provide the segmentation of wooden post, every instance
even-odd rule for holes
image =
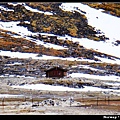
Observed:
[[[109,95],[108,97],[108,106],[109,104]]]
[[[106,95],[105,97],[105,103],[106,101]]]
[[[26,102],[26,97],[24,97],[24,102]]]
[[[39,105],[39,100],[38,102],[38,107]]]
[[[106,104],[106,95],[105,97],[105,106]]]
[[[23,102],[26,102],[26,97],[23,97]]]
[[[72,101],[71,97],[70,100],[70,106],[71,108]]]
[[[97,107],[98,105],[98,96],[97,98]]]
[[[71,97],[69,98],[70,102],[70,108],[71,106]]]
[[[32,98],[32,107],[33,105],[33,96]]]
[[[82,94],[82,102],[84,102],[84,99]]]
[[[4,104],[4,98],[2,98],[2,107]]]
[[[3,112],[4,110],[4,97],[2,100]]]

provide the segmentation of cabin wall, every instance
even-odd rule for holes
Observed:
[[[46,72],[46,77],[59,77],[57,78],[64,77],[66,75],[64,71],[56,69],[49,71]]]

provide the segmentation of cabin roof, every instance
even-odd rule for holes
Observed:
[[[65,72],[69,70],[65,69],[61,68],[63,67],[54,67],[50,68],[44,71],[47,72],[55,69],[58,70],[58,69]]]

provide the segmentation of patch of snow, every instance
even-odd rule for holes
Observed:
[[[37,57],[38,54],[32,53],[26,53],[16,52],[6,51],[2,51],[1,49],[0,54],[0,55],[4,56],[8,56],[12,58],[26,58],[39,59],[46,59],[44,60],[51,59],[67,59],[67,58],[63,58],[57,57],[52,56],[42,55],[42,57]],[[69,60],[74,60],[74,58],[68,58]]]
[[[61,8],[68,11],[75,10],[77,9],[74,7],[78,7],[81,10],[86,12],[85,16],[86,16],[88,20],[88,24],[99,29],[104,32],[106,36],[107,36],[111,39],[115,38],[116,39],[120,39],[120,37],[117,31],[120,31],[120,18],[113,16],[109,14],[101,12],[104,10],[100,9],[98,10],[94,8],[92,8],[87,5],[85,5],[81,3],[62,3],[61,7],[59,8]],[[98,19],[95,18],[98,17]],[[117,32],[114,32],[115,31]]]
[[[27,27],[19,26],[16,25],[20,23],[20,21],[15,22],[17,21],[8,22],[4,22],[0,21],[0,28],[6,30],[19,34],[23,37],[25,37],[25,35],[36,35],[36,33],[31,33],[33,32],[28,31]]]
[[[0,98],[7,98],[20,97],[24,95],[18,95],[6,94],[0,94]]]
[[[53,15],[53,13],[49,12],[40,11],[40,10],[29,7],[31,6],[25,5],[24,6],[26,9],[31,11],[34,12],[42,13],[48,15]]]
[[[104,72],[106,70],[102,70],[91,67],[88,65],[80,65],[77,67],[82,68],[89,69],[95,71],[99,71]]]
[[[106,89],[96,87],[88,86],[84,86],[84,88],[72,88],[61,86],[57,86],[42,84],[34,84],[28,85],[30,84],[26,84],[21,86],[15,85],[17,86],[14,85],[10,87],[17,88],[31,89],[34,90],[41,90],[56,91],[76,91],[80,92],[78,91],[82,92],[80,91],[87,92],[94,91],[98,91],[102,92],[103,91],[110,92],[111,91],[116,92],[120,92],[120,90],[116,90]]]
[[[96,51],[110,55],[115,56],[119,58],[120,57],[120,53],[117,51],[120,51],[120,47],[119,46],[115,46],[110,43],[109,43],[102,41],[98,41],[100,42],[92,40],[91,40],[87,38],[79,38],[71,37],[67,35],[64,37],[60,37],[65,40],[67,37],[67,39],[72,41],[75,42],[80,42],[78,43],[88,49],[92,49]]]
[[[76,73],[71,73],[73,74],[69,74],[68,76],[73,78],[80,77],[89,78],[93,79],[106,80],[116,81],[120,81],[120,77],[118,76],[112,75],[106,76],[94,75],[90,74]]]
[[[9,5],[17,6],[18,5],[25,5],[25,3],[19,2],[8,2]]]
[[[51,43],[44,43],[43,41],[37,40],[26,36],[30,35],[28,36],[32,35],[33,36],[39,34],[37,33],[32,33],[31,31],[27,31],[29,30],[25,27],[21,26],[17,26],[17,25],[19,22],[20,21],[14,22],[2,22],[1,20],[0,25],[0,26],[2,29],[11,31],[21,35],[21,36],[16,35],[12,35],[13,37],[18,38],[25,38],[29,40],[33,41],[37,44],[39,45],[39,44],[43,45],[48,48],[61,49],[69,49],[62,46],[56,45],[55,45]],[[24,22],[28,23],[30,22],[26,21]],[[43,33],[41,33],[42,35],[43,35]],[[53,36],[52,33],[51,35]],[[44,32],[44,36],[45,34]]]
[[[10,77],[8,78],[12,77],[11,78],[15,77],[20,78],[24,78],[35,79],[36,77],[29,76],[19,75],[14,75],[6,74],[4,75],[0,75],[1,79],[2,78],[8,77],[6,78]]]
[[[21,65],[23,63],[16,62],[9,64],[4,64],[9,66],[10,64],[11,66],[14,65]]]
[[[82,61],[95,62],[94,60],[84,59],[80,59],[71,57],[67,57],[65,58],[52,56],[42,55],[41,57],[37,57],[38,54],[32,53],[26,53],[16,52],[6,51],[0,50],[0,55],[4,56],[8,56],[12,58],[26,58],[39,59],[47,60],[52,59],[58,59],[72,61]]]
[[[57,45],[50,43],[46,43],[42,41],[38,40],[36,40],[34,42],[39,45],[42,45],[47,48],[60,49],[69,49],[62,46]],[[31,39],[32,41],[35,39],[32,39],[30,37],[26,37],[26,39],[30,39],[29,40]]]
[[[52,56],[42,55],[41,57],[37,57],[38,54],[32,53],[26,53],[16,52],[6,51],[0,50],[0,55],[4,56],[8,56],[12,58],[26,58],[39,59],[47,60],[52,59],[58,59],[72,61],[87,61],[93,63],[91,62],[97,63],[101,63],[101,62],[88,59],[80,58],[82,59],[78,58],[68,57],[65,58]]]
[[[97,50],[103,53],[105,53],[118,57],[120,56],[120,53],[117,51],[120,51],[120,47],[113,44],[115,41],[120,39],[120,33],[119,35],[120,27],[120,18],[104,13],[103,13],[101,9],[98,10],[94,8],[92,8],[87,5],[85,5],[81,3],[61,3],[63,4],[59,7],[62,9],[68,11],[72,11],[77,9],[74,7],[78,7],[81,10],[86,12],[85,16],[86,16],[88,20],[88,24],[96,28],[96,29],[100,29],[102,33],[103,33],[111,40],[107,40],[106,42],[101,41],[99,42],[95,41],[97,42],[84,38],[82,39],[78,39],[78,40],[81,44],[87,48],[94,48],[92,49]],[[96,18],[97,16],[98,18],[98,19]]]
[[[110,60],[112,59],[103,58],[96,56],[94,57],[97,58],[103,62],[107,63],[116,64],[120,64],[120,60],[118,59]]]
[[[117,82],[105,82],[105,84],[115,86],[120,86],[120,82],[115,83]]]
[[[0,9],[6,11],[15,11],[12,9],[10,9],[0,6]]]
[[[24,21],[25,23],[30,24],[30,22],[28,21]]]

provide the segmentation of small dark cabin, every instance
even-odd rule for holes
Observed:
[[[52,68],[51,68],[47,70],[46,71],[46,77],[55,78],[62,78],[67,75],[67,69],[63,69],[62,67],[54,67]]]

